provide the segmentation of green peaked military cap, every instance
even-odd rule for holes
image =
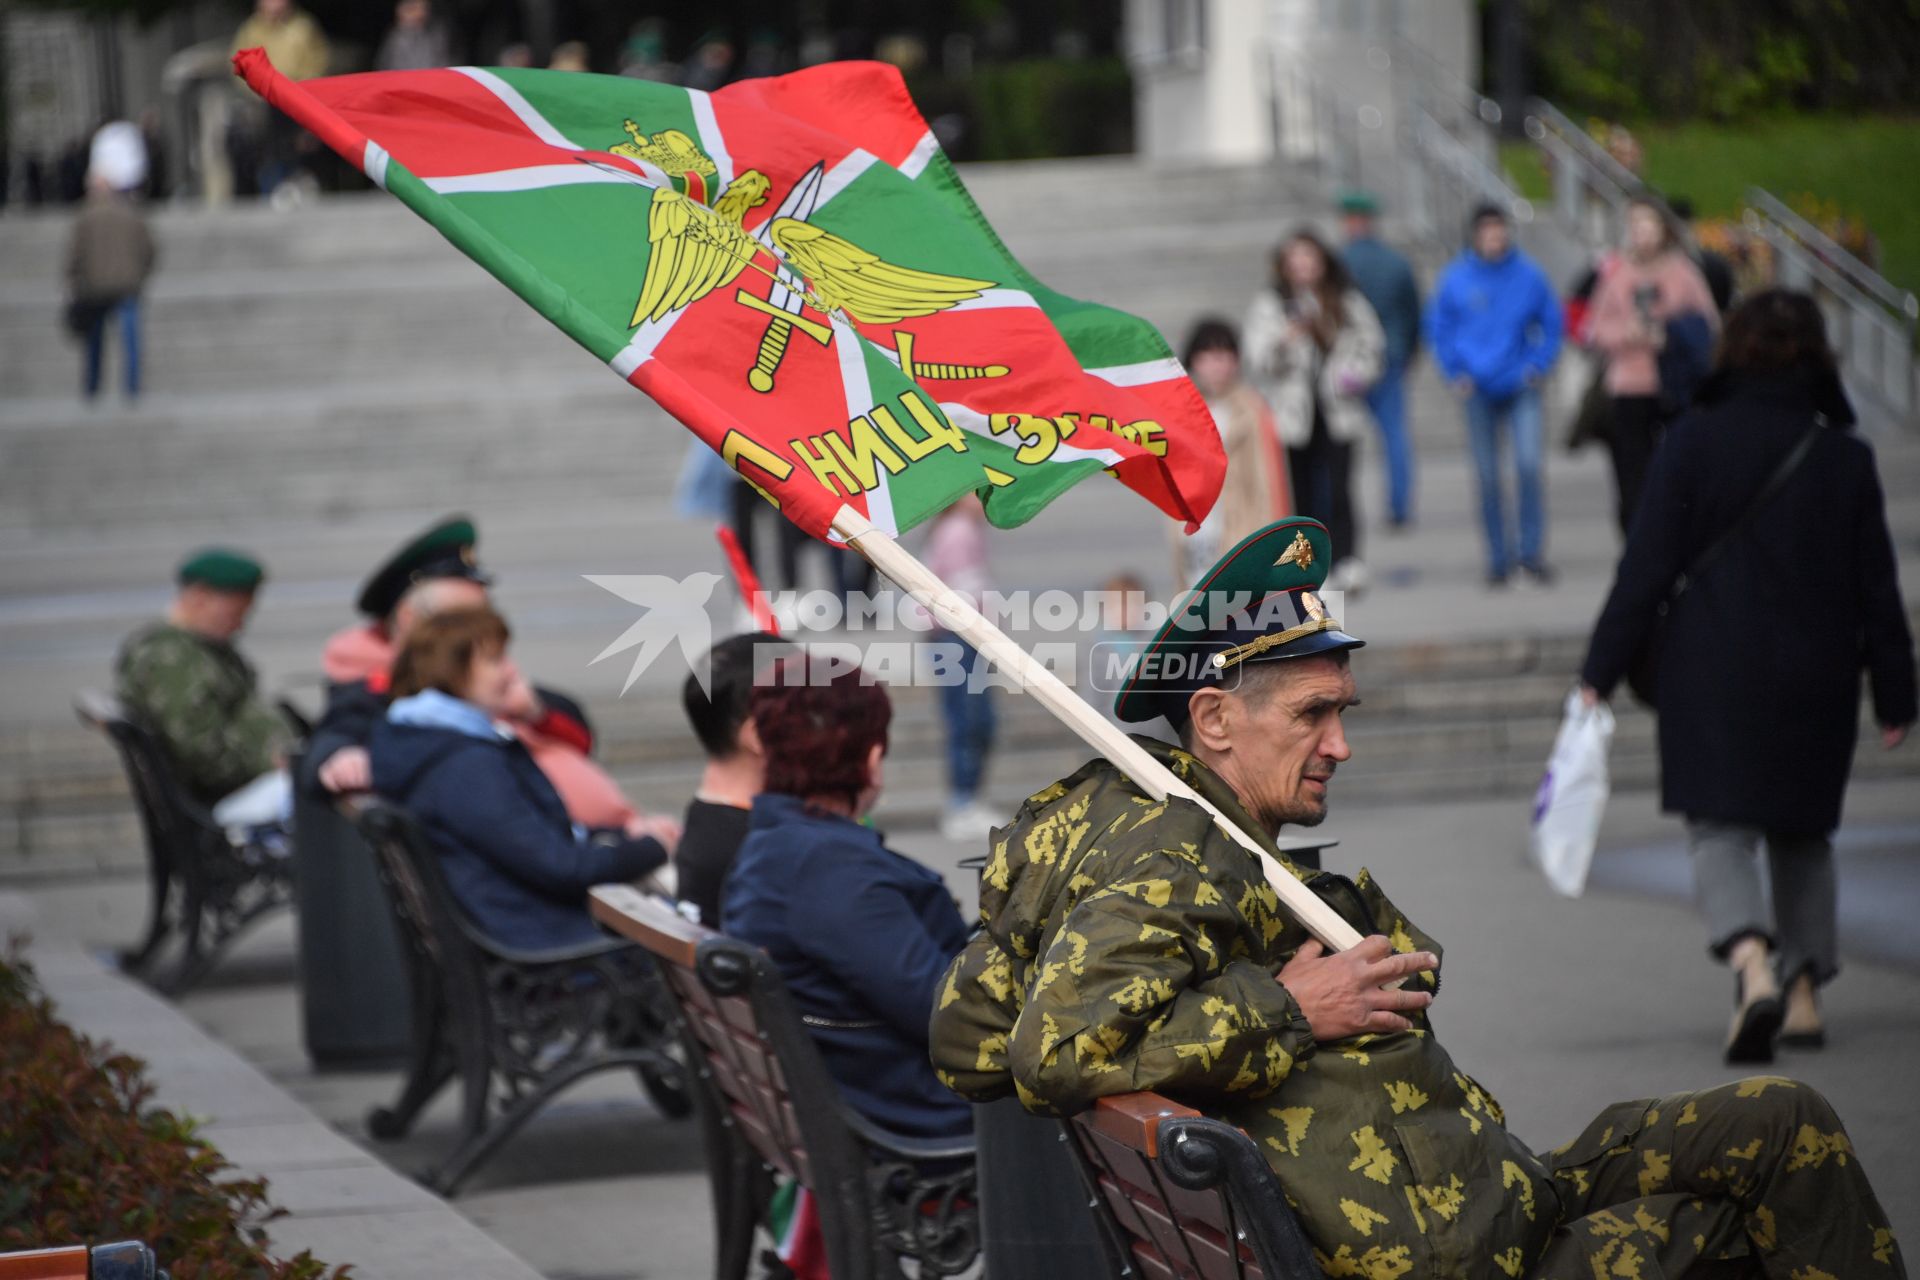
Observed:
[[[208,547],[194,551],[182,560],[175,572],[179,585],[198,583],[219,591],[236,592],[254,592],[265,578],[265,570],[260,562],[244,552],[225,547]]]
[[[476,561],[477,532],[470,516],[451,515],[409,541],[371,575],[360,592],[356,607],[362,614],[376,619],[388,616],[414,582],[439,578],[462,578],[486,585],[491,581]]]
[[[1373,215],[1379,213],[1379,200],[1373,192],[1357,188],[1343,190],[1338,196],[1336,203],[1340,212],[1344,214],[1356,214]]]
[[[1330,535],[1322,524],[1306,517],[1294,517],[1275,522],[1251,534],[1225,553],[1170,610],[1167,620],[1139,654],[1114,703],[1115,715],[1124,722],[1142,722],[1163,715],[1177,726],[1187,717],[1187,699],[1199,688],[1231,681],[1241,664],[1292,658],[1359,647],[1365,643],[1345,631],[1318,596],[1331,562]]]

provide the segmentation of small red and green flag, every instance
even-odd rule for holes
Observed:
[[[236,55],[236,70],[258,94],[306,127],[628,381],[653,397],[809,533],[822,538],[843,503],[889,534],[904,531],[969,492],[980,492],[993,524],[1017,526],[1078,480],[1102,469],[1192,529],[1216,500],[1226,463],[1211,416],[1157,331],[1139,318],[1052,292],[1014,260],[965,190],[891,66],[839,63],[705,92],[625,78],[525,69],[452,68],[289,81],[255,48]]]

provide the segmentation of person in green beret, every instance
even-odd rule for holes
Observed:
[[[1381,324],[1386,344],[1383,370],[1366,395],[1379,432],[1386,471],[1389,527],[1404,530],[1414,519],[1415,453],[1407,422],[1405,380],[1420,343],[1423,305],[1417,280],[1410,261],[1381,238],[1378,229],[1379,203],[1371,192],[1350,189],[1339,196],[1343,242],[1341,253],[1356,286],[1373,308]]]
[[[290,811],[290,792],[283,766],[291,735],[285,720],[260,697],[255,670],[235,646],[266,574],[258,561],[242,552],[215,547],[192,552],[176,570],[177,591],[165,619],[142,628],[124,643],[116,663],[116,691],[126,709],[161,740],[183,786],[223,827],[245,829],[284,823]]]
[[[1120,690],[1115,713],[1130,723],[1167,717],[1181,743],[1136,739],[1261,846],[1257,855],[1223,834],[1197,804],[1152,798],[1103,758],[1034,794],[994,837],[982,876],[980,928],[936,989],[930,1053],[944,1083],[975,1102],[1015,1096],[1033,1113],[1072,1114],[1106,1096],[1153,1089],[1246,1131],[1269,1161],[1327,1276],[1375,1280],[1562,1280],[1598,1276],[1905,1277],[1898,1246],[1838,1116],[1816,1089],[1774,1076],[1608,1106],[1566,1147],[1536,1151],[1508,1129],[1500,1104],[1443,1049],[1429,1010],[1440,990],[1441,948],[1390,901],[1365,869],[1351,878],[1294,862],[1275,841],[1283,824],[1320,824],[1338,768],[1352,756],[1342,717],[1359,699],[1350,655],[1361,646],[1320,593],[1332,547],[1319,523],[1297,518],[1270,525],[1233,546],[1174,608]],[[1266,863],[1299,880],[1364,936],[1352,949],[1330,954],[1283,905],[1266,878]]]

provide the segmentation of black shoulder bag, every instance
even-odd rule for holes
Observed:
[[[1656,708],[1656,691],[1662,652],[1666,645],[1669,620],[1674,604],[1780,490],[1803,461],[1826,424],[1825,415],[1816,415],[1815,422],[1787,453],[1736,519],[1679,574],[1656,607],[1654,621],[1628,667],[1625,681],[1636,699],[1650,708]]]

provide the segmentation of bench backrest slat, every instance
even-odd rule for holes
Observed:
[[[668,976],[730,1117],[756,1154],[771,1167],[812,1187],[815,1177],[787,1079],[753,996],[755,959],[751,950],[683,917],[666,902],[620,886],[601,886],[591,896],[594,916],[661,959]],[[739,985],[741,994],[723,994],[714,987],[720,986]]]
[[[1141,1275],[1169,1280],[1289,1280],[1321,1274],[1270,1170],[1247,1135],[1155,1094],[1139,1093],[1105,1099],[1067,1123],[1067,1130],[1093,1193],[1104,1209],[1114,1242]]]
[[[0,1280],[87,1280],[90,1272],[90,1251],[85,1245],[79,1245],[0,1254]]]

